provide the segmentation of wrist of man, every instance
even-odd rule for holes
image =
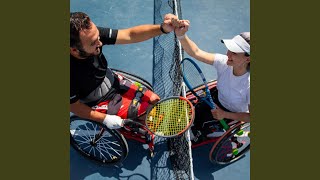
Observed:
[[[168,34],[170,32],[166,32],[163,28],[163,23],[161,23],[160,28],[161,32],[165,34]]]

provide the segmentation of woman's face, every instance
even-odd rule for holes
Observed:
[[[244,67],[246,68],[248,64],[249,62],[250,64],[250,56],[245,56],[245,53],[235,53],[228,50],[227,53],[228,58],[227,65],[235,67]]]

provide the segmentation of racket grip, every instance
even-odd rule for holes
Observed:
[[[133,124],[134,120],[133,122],[131,119],[124,119],[123,124],[126,125]]]
[[[227,130],[229,129],[229,127],[223,119],[221,120],[220,121],[220,122],[224,129]]]

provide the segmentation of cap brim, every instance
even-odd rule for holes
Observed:
[[[238,53],[242,53],[246,52],[244,51],[231,39],[222,39],[221,42],[224,43],[228,50],[232,51],[230,52]]]

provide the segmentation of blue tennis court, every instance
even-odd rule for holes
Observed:
[[[216,52],[224,54],[226,50],[225,46],[219,41],[223,38],[231,38],[241,32],[250,31],[250,0],[226,0],[222,1],[214,0],[181,0],[182,19],[190,19],[191,25],[187,34],[201,49],[210,52]],[[152,163],[152,159],[148,156],[149,151],[146,146],[134,141],[128,140],[129,150],[129,155],[122,165],[117,167],[102,165],[87,159],[70,147],[70,179],[75,180],[86,179],[84,180],[127,179],[137,180],[154,179],[170,179],[170,177],[157,177],[152,169],[172,169],[169,163],[163,163],[169,166],[159,167]],[[70,0],[70,12],[81,11],[87,13],[96,25],[101,26],[107,26],[116,29],[126,28],[142,24],[154,24],[154,1],[134,0]],[[127,45],[105,46],[103,50],[110,67],[138,75],[152,84],[153,70],[153,40],[151,40],[135,44]],[[193,157],[193,163],[194,179],[207,180],[211,179],[218,180],[229,180],[233,179],[250,180],[250,152],[243,158],[236,162],[226,166],[215,166],[209,160],[208,155],[212,144],[210,144],[193,149],[192,153]],[[216,79],[216,72],[212,71],[212,67],[199,63],[208,79]],[[153,157],[165,161],[170,161],[162,157],[157,156]],[[189,56],[185,52],[185,58]],[[164,3],[168,2],[161,0]]]

